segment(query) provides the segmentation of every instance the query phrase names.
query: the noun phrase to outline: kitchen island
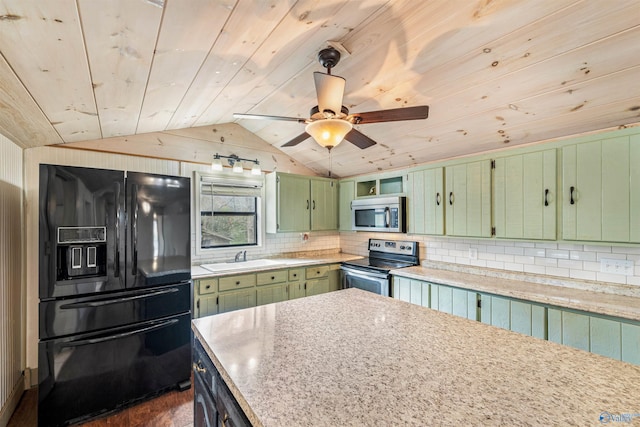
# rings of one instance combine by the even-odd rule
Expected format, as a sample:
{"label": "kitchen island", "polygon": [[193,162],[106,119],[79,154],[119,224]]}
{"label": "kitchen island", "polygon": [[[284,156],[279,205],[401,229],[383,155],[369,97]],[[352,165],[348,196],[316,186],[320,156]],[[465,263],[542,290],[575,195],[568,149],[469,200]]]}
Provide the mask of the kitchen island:
{"label": "kitchen island", "polygon": [[635,424],[640,422],[640,367],[563,346],[355,289],[349,289],[301,299],[266,305],[194,320],[193,330],[222,379],[250,422],[255,426],[306,425],[593,425],[600,423],[600,417],[630,416]]}

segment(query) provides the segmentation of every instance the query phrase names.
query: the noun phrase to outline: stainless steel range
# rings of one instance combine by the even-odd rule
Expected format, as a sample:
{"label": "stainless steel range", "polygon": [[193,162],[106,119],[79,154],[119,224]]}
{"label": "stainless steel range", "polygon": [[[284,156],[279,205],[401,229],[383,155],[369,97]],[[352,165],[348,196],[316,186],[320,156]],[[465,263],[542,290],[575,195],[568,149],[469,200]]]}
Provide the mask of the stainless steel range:
{"label": "stainless steel range", "polygon": [[386,296],[390,296],[390,270],[419,265],[418,242],[373,239],[369,239],[369,257],[341,263],[341,268],[343,275],[342,288],[348,288],[354,287]]}

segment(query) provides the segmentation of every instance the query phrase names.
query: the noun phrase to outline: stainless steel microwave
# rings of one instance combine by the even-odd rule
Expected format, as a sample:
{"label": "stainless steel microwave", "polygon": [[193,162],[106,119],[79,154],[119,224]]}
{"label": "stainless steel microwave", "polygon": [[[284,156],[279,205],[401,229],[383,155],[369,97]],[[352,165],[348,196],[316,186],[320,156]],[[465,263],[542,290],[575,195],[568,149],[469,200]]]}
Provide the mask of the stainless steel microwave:
{"label": "stainless steel microwave", "polygon": [[406,217],[405,215],[406,197],[393,196],[395,197],[379,197],[353,200],[351,205],[352,209],[352,230],[359,231],[392,232],[398,232],[402,233],[406,232]]}

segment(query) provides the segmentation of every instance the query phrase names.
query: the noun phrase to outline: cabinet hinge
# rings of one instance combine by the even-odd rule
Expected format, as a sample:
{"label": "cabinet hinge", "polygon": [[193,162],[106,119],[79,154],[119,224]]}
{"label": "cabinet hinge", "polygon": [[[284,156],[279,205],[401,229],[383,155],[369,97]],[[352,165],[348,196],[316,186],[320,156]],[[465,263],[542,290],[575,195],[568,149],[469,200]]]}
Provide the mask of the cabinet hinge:
{"label": "cabinet hinge", "polygon": [[491,169],[496,169],[496,162],[495,160],[491,160]]}
{"label": "cabinet hinge", "polygon": [[279,183],[280,183],[280,177],[276,177],[276,182]]}
{"label": "cabinet hinge", "polygon": [[491,236],[496,236],[496,227],[492,227],[491,230]]}

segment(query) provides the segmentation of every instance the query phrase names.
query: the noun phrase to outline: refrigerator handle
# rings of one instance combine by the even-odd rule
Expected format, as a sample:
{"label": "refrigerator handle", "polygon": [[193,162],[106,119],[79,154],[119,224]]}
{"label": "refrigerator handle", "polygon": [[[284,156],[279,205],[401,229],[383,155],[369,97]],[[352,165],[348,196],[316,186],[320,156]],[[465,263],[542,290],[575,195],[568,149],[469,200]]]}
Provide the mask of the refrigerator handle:
{"label": "refrigerator handle", "polygon": [[157,291],[141,293],[126,297],[103,299],[85,302],[80,302],[65,304],[60,306],[61,310],[70,309],[76,309],[94,307],[99,307],[108,305],[124,303],[158,296],[178,292],[179,288],[170,288]]}
{"label": "refrigerator handle", "polygon": [[71,347],[77,347],[86,345],[97,344],[110,341],[128,337],[142,333],[144,333],[163,328],[178,323],[178,319],[170,319],[159,323],[155,324],[131,331],[112,335],[105,337],[88,339],[73,341],[66,343],[61,346],[62,348]]}
{"label": "refrigerator handle", "polygon": [[138,213],[137,187],[135,183],[132,187],[132,197],[131,201],[132,205],[133,217],[131,222],[132,232],[132,269],[131,274],[136,277],[137,273],[137,239],[138,235],[137,231]]}
{"label": "refrigerator handle", "polygon": [[120,183],[116,182],[115,205],[117,206],[116,211],[115,236],[115,250],[114,265],[115,263],[114,277],[120,277],[120,223],[121,219],[120,196]]}

